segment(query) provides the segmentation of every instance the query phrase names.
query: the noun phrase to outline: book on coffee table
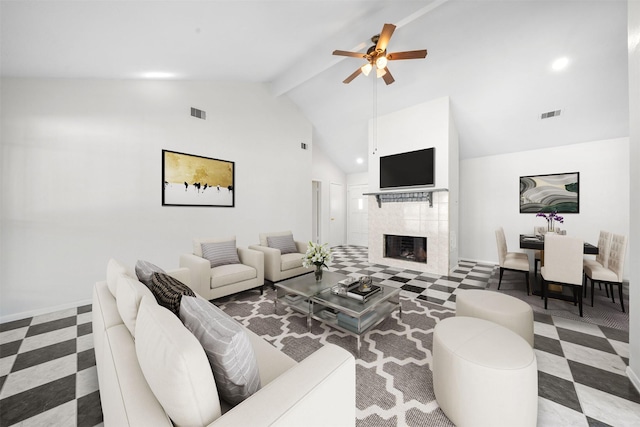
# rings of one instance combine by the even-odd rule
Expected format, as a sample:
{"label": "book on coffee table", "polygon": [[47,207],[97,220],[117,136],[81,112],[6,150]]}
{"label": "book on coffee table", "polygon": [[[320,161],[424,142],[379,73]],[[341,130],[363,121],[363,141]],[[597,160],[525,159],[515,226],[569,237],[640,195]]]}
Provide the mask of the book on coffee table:
{"label": "book on coffee table", "polygon": [[371,297],[377,293],[381,291],[380,286],[375,285],[371,285],[369,290],[365,291],[361,290],[358,287],[348,290],[346,295],[349,297],[360,301],[365,302]]}

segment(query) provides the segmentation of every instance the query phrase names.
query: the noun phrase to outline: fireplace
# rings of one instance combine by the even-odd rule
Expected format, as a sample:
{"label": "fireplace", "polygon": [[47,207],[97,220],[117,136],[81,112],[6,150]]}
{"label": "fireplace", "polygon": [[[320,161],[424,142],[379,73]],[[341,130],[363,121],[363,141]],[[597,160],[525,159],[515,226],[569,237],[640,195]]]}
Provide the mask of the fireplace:
{"label": "fireplace", "polygon": [[411,261],[421,263],[427,263],[427,237],[410,236],[390,235],[384,234],[384,257],[397,259],[407,261]]}

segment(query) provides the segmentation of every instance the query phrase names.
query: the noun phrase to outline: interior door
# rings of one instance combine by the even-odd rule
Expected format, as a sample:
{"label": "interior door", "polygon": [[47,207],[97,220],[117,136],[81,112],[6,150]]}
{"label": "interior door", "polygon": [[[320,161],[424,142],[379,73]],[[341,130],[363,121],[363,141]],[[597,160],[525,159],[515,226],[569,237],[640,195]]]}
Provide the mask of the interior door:
{"label": "interior door", "polygon": [[367,185],[350,185],[348,191],[348,202],[347,229],[348,235],[347,242],[349,245],[364,246],[368,246],[368,196],[362,195],[368,191]]}
{"label": "interior door", "polygon": [[322,216],[321,211],[321,181],[312,181],[312,241],[316,243],[320,243],[321,225]]}
{"label": "interior door", "polygon": [[330,218],[329,231],[330,235],[329,246],[332,247],[345,244],[345,197],[344,187],[342,184],[332,183],[330,185]]}

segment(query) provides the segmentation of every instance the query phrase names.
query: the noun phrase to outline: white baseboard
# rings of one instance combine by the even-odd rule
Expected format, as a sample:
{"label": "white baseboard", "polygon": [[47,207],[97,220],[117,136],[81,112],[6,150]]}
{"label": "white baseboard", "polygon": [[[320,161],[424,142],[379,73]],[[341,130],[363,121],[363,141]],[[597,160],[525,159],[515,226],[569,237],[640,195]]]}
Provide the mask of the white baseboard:
{"label": "white baseboard", "polygon": [[627,366],[626,371],[626,373],[632,383],[638,392],[640,392],[640,379],[636,373],[632,370],[630,366]]}
{"label": "white baseboard", "polygon": [[22,319],[30,317],[33,317],[54,312],[91,304],[92,300],[88,300],[76,301],[76,302],[64,304],[58,306],[28,311],[10,315],[2,316],[0,318],[0,323],[4,323]]}

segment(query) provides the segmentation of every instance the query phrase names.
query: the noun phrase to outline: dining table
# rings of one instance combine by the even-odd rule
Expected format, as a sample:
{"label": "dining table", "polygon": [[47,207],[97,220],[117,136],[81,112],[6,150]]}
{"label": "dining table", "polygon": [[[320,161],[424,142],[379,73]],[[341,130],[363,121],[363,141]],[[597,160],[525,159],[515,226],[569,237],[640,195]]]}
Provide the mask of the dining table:
{"label": "dining table", "polygon": [[[544,235],[520,234],[520,248],[523,249],[537,250],[541,251],[541,266],[544,266]],[[572,300],[574,296],[562,293],[562,287],[550,284],[549,287],[550,292],[549,297],[567,300]],[[537,280],[537,272],[534,272],[534,280],[532,284],[532,293],[535,295],[542,296],[542,282]],[[584,249],[583,253],[589,255],[598,255],[598,247],[584,241]]]}

